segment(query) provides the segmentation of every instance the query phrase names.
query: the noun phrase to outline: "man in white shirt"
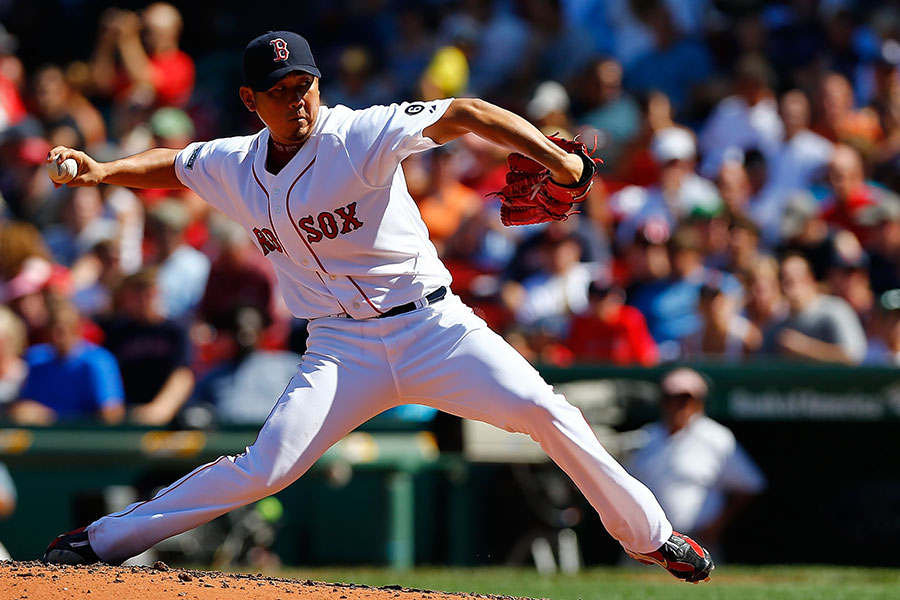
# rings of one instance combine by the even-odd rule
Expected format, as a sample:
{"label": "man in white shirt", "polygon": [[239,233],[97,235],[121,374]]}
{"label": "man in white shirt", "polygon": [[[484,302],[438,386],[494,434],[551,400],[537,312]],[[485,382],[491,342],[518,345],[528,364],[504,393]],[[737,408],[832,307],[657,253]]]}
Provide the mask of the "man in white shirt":
{"label": "man in white shirt", "polygon": [[274,266],[285,301],[295,316],[309,320],[307,352],[252,445],[239,455],[222,457],[195,470],[149,499],[56,538],[44,554],[45,561],[62,563],[117,562],[144,551],[157,542],[284,489],[303,474],[332,444],[373,416],[400,404],[418,403],[532,436],[567,473],[596,509],[608,531],[639,561],[659,564],[683,581],[707,580],[714,565],[706,552],[688,537],[675,533],[650,491],[630,475],[603,449],[582,414],[548,386],[533,367],[448,290],[450,275],[439,259],[405,183],[400,163],[408,155],[438,146],[469,132],[530,157],[546,166],[552,179],[560,185],[581,185],[595,172],[590,157],[565,152],[519,116],[477,99],[450,99],[379,106],[363,110],[319,105],[319,72],[305,38],[280,30],[257,37],[244,49],[241,99],[267,126],[255,135],[193,143],[182,150],[156,149],[110,163],[98,163],[84,153],[61,147],[53,149],[47,160],[75,158],[80,168],[73,185],[94,185],[101,182],[132,187],[189,188],[245,227]]}
{"label": "man in white shirt", "polygon": [[722,533],[729,523],[748,502],[765,488],[766,482],[764,475],[741,447],[730,430],[706,416],[704,410],[708,387],[703,377],[694,369],[681,368],[668,372],[661,381],[661,419],[641,429],[643,445],[630,457],[628,464],[629,471],[646,483],[659,500],[675,527],[694,531],[702,544],[717,546]]}
{"label": "man in white shirt", "polygon": [[767,158],[767,181],[749,207],[748,214],[759,226],[763,234],[763,243],[769,247],[775,247],[782,241],[779,232],[786,205],[792,193],[810,188],[816,181],[823,179],[834,149],[832,142],[810,130],[810,105],[806,94],[800,90],[789,90],[780,99],[780,115],[784,125],[784,138]]}

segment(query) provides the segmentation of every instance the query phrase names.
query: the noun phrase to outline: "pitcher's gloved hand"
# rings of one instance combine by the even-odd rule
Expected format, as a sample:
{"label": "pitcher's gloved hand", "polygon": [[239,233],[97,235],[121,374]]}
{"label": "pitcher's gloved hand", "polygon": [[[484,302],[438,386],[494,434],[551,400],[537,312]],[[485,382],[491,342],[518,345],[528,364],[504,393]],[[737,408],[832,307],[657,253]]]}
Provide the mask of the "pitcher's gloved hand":
{"label": "pitcher's gloved hand", "polygon": [[490,194],[500,198],[502,202],[500,214],[502,224],[508,226],[541,223],[553,220],[560,221],[567,219],[574,203],[585,199],[592,186],[597,169],[596,164],[601,160],[591,158],[583,142],[548,136],[551,141],[567,152],[576,154],[582,158],[584,166],[580,180],[570,185],[559,184],[551,179],[549,169],[536,161],[518,152],[510,153],[507,160],[509,170],[506,175],[506,184],[500,191]]}

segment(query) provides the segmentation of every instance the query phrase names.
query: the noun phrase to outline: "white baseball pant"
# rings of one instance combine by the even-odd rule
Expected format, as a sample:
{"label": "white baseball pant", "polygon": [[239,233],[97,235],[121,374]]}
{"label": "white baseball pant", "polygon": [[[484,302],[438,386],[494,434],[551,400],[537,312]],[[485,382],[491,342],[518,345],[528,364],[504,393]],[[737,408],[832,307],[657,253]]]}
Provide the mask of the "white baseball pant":
{"label": "white baseball pant", "polygon": [[91,546],[101,559],[112,563],[139,554],[161,540],[203,524],[227,512],[282,490],[301,476],[332,445],[367,420],[389,408],[406,403],[424,404],[464,418],[487,422],[508,431],[529,434],[571,478],[599,514],[605,528],[627,549],[642,553],[654,551],[669,538],[673,530],[652,492],[630,475],[602,447],[582,413],[544,382],[536,370],[452,293],[445,300],[399,316],[381,319],[322,318],[310,322],[308,348],[297,370],[254,441],[242,454],[222,457],[191,472],[149,499],[95,521],[87,528]]}

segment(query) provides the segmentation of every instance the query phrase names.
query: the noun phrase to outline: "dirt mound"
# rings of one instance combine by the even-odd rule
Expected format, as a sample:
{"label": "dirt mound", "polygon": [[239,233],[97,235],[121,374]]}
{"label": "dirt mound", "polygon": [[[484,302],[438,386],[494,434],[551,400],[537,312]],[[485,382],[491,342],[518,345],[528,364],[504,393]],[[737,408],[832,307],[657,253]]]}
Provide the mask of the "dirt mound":
{"label": "dirt mound", "polygon": [[173,569],[160,562],[151,567],[120,567],[104,565],[73,566],[47,565],[37,561],[21,562],[4,560],[0,564],[0,598],[7,600],[151,600],[171,598],[175,600],[389,600],[470,600],[474,599],[519,600],[508,596],[489,596],[474,594],[455,594],[390,586],[379,588],[353,584],[336,584],[242,574]]}

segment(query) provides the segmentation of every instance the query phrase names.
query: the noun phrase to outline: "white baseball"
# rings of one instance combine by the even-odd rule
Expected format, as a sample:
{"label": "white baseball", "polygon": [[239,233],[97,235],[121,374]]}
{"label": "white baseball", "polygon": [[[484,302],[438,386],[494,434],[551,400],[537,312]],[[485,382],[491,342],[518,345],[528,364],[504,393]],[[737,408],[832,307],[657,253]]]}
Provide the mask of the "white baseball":
{"label": "white baseball", "polygon": [[75,178],[78,172],[78,165],[74,158],[69,158],[58,164],[55,157],[47,166],[49,176],[55,183],[64,184]]}

